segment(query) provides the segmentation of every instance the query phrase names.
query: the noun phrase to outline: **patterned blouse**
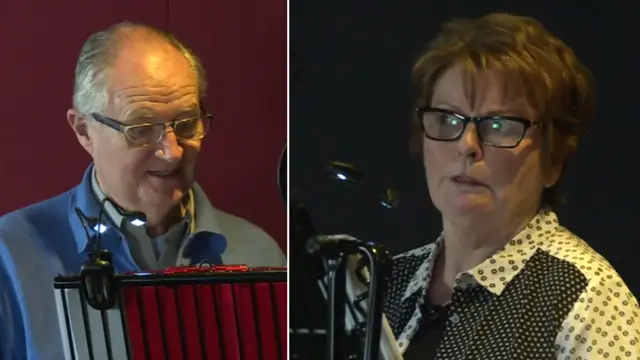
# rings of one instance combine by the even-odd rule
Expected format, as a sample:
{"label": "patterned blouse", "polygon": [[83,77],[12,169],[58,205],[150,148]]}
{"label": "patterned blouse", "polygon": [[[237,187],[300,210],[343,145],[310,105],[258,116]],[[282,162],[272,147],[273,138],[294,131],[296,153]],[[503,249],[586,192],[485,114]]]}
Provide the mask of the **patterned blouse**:
{"label": "patterned blouse", "polygon": [[556,214],[543,210],[514,238],[501,250],[474,268],[457,276],[451,303],[444,311],[440,334],[434,337],[425,335],[424,328],[439,326],[427,319],[434,314],[425,309],[425,299],[434,261],[443,244],[442,235],[433,243],[402,254],[395,257],[392,279],[385,298],[385,313],[405,359],[429,359],[428,353],[434,353],[436,359],[485,359],[489,360],[546,359],[640,359],[640,328],[638,302],[609,263],[578,237],[559,225]]}

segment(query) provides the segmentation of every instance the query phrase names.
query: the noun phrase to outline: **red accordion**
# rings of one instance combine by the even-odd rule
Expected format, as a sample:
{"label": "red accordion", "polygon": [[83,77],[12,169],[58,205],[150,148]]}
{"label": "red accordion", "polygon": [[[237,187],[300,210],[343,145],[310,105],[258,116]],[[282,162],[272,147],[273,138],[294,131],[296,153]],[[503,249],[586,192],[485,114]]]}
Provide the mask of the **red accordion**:
{"label": "red accordion", "polygon": [[79,277],[57,277],[54,283],[58,305],[58,311],[67,360],[283,360],[287,358],[287,279],[286,268],[249,268],[243,265],[228,266],[194,267],[179,267],[160,272],[116,275],[114,281],[117,297],[117,305],[113,310],[100,311],[88,306],[81,290],[82,282]]}

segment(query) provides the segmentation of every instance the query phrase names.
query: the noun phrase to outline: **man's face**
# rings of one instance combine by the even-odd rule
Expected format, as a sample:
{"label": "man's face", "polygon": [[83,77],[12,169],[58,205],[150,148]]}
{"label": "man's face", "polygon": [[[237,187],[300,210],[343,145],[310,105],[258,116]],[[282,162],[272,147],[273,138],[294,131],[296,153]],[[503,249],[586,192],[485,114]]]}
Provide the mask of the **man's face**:
{"label": "man's face", "polygon": [[[172,128],[167,125],[164,135],[159,142],[143,147],[134,145],[120,132],[102,125],[89,116],[84,116],[87,126],[87,139],[80,141],[93,158],[101,188],[110,197],[125,209],[146,212],[150,222],[160,222],[179,204],[193,184],[196,160],[201,144],[200,140],[178,142]],[[161,45],[124,48],[108,74],[109,105],[103,115],[129,125],[147,123],[164,123],[199,116],[197,80],[196,75],[185,58],[177,50]]]}

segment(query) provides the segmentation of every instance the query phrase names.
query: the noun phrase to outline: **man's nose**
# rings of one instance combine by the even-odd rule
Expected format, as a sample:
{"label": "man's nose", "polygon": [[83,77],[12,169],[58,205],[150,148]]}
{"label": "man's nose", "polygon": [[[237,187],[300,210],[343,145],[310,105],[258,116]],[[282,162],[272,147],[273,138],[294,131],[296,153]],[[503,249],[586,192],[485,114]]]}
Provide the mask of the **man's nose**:
{"label": "man's nose", "polygon": [[173,129],[168,126],[161,139],[159,144],[159,148],[156,153],[157,156],[167,161],[172,163],[180,161],[182,157],[184,152],[183,148],[177,139],[176,135]]}
{"label": "man's nose", "polygon": [[482,159],[483,155],[483,148],[481,139],[479,138],[476,125],[474,123],[470,123],[465,129],[461,137],[458,141],[458,149],[461,156],[472,158],[476,161]]}

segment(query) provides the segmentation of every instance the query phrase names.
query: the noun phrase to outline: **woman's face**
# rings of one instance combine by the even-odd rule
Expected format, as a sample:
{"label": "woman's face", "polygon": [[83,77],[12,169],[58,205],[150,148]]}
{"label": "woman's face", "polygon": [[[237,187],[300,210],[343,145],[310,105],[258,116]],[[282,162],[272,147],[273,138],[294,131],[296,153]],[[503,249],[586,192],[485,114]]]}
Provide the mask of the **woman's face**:
{"label": "woman's face", "polygon": [[[545,181],[541,160],[541,132],[539,128],[529,128],[521,142],[514,148],[498,148],[483,144],[478,138],[475,124],[469,123],[458,141],[434,141],[424,137],[423,156],[428,186],[433,203],[445,217],[456,217],[495,214],[512,214],[537,210],[544,185],[552,185],[549,181]],[[490,71],[476,74],[474,81],[470,81],[463,66],[454,66],[442,74],[435,85],[431,106],[452,111],[461,115],[478,117],[501,115],[537,120],[536,114],[526,99],[524,89],[513,85],[505,87],[503,79],[499,73]]]}

